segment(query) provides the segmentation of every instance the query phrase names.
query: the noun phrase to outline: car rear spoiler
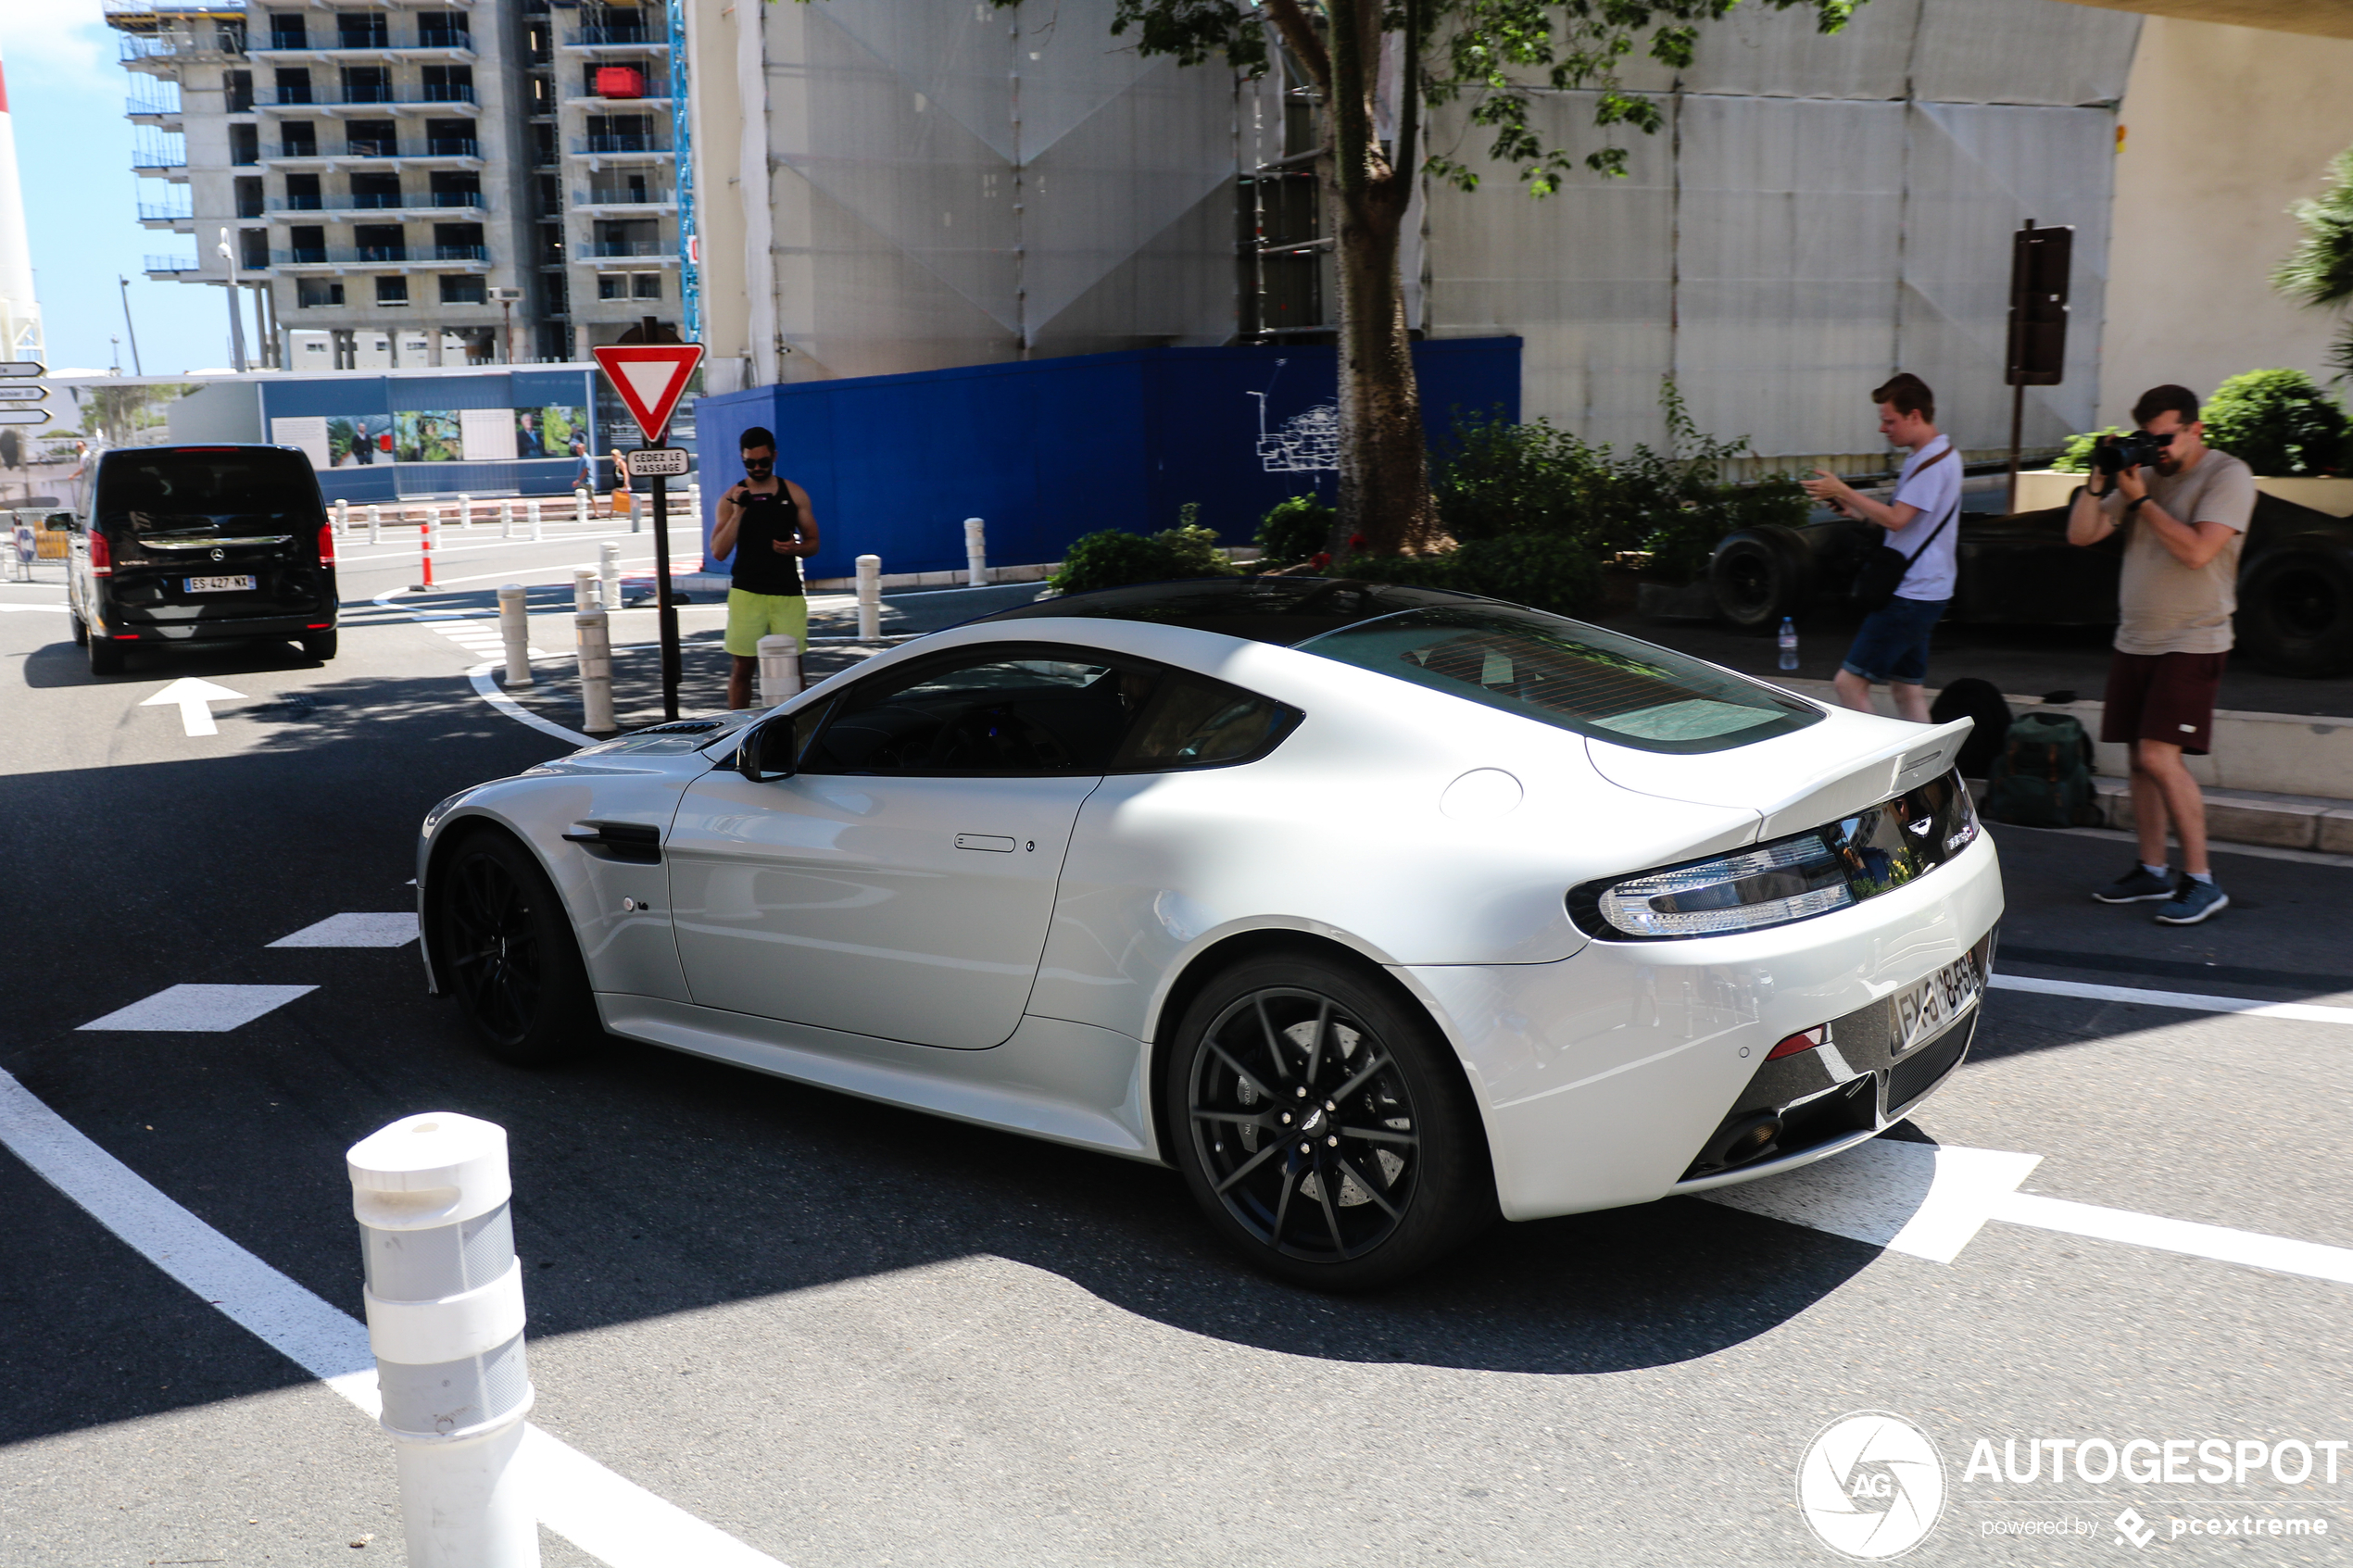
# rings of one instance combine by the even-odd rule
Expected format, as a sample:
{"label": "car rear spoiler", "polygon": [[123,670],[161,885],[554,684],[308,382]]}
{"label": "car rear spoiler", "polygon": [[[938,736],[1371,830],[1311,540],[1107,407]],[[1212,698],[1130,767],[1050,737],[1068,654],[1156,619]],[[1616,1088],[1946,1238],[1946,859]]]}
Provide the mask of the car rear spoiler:
{"label": "car rear spoiler", "polygon": [[1904,743],[1855,767],[1830,783],[1811,786],[1799,795],[1767,809],[1759,838],[1766,840],[1831,822],[1926,783],[1954,769],[1958,752],[1973,728],[1973,721],[1964,718],[1905,737]]}

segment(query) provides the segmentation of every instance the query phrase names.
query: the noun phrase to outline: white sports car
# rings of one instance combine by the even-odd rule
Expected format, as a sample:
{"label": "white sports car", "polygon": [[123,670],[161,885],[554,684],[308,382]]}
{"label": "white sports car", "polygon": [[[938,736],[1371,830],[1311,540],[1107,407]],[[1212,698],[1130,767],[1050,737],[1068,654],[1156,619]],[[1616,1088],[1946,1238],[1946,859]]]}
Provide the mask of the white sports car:
{"label": "white sports car", "polygon": [[1998,864],[1953,765],[1968,722],[1928,729],[1818,705],[1699,660],[1576,621],[1486,598],[1348,581],[1268,578],[1155,584],[1039,602],[920,639],[837,676],[769,712],[657,725],[451,797],[424,820],[418,873],[429,973],[499,1057],[549,1062],[596,1028],[887,1102],[1178,1168],[1214,1225],[1265,1271],[1315,1286],[1364,1287],[1421,1266],[1498,1214],[1516,1221],[1646,1201],[1786,1171],[1874,1136],[1935,1088],[1968,1049],[2003,901]]}

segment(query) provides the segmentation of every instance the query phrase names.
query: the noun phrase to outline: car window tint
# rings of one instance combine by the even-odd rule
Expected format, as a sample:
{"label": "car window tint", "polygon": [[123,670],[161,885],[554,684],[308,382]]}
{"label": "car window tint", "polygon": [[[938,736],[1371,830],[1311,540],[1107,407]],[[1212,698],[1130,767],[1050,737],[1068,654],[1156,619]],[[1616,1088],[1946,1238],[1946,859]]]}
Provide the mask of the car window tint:
{"label": "car window tint", "polygon": [[1564,618],[1516,607],[1418,609],[1330,633],[1300,645],[1301,649],[1616,744],[1655,752],[1698,753],[1728,749],[1807,727],[1824,717],[1819,708],[1684,655]]}
{"label": "car window tint", "polygon": [[1133,718],[1150,700],[1155,680],[1149,671],[1048,652],[1013,655],[995,651],[907,666],[856,687],[838,699],[834,715],[802,759],[802,771],[821,773],[1026,774],[1101,773],[1107,768]]}
{"label": "car window tint", "polygon": [[1266,698],[1207,678],[1172,671],[1163,678],[1158,692],[1113,764],[1120,771],[1146,771],[1229,764],[1252,759],[1271,749],[1299,715]]}

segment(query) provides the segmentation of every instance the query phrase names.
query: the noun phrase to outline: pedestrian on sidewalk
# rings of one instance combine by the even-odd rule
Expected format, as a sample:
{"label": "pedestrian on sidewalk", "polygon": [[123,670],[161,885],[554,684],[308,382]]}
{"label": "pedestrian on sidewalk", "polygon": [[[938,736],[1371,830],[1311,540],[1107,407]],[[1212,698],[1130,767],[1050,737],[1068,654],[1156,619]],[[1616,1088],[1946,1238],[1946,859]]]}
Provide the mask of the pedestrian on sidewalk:
{"label": "pedestrian on sidewalk", "polygon": [[[2232,646],[2238,561],[2258,492],[2250,468],[2239,458],[2205,446],[2198,398],[2187,388],[2168,383],[2145,392],[2132,409],[2140,438],[2103,438],[2094,455],[2090,483],[2076,492],[2068,519],[2069,542],[2084,547],[2126,531],[2119,588],[2120,621],[2104,700],[2101,740],[2128,746],[2139,861],[2127,874],[2093,895],[2103,903],[2158,902],[2158,923],[2196,924],[2229,907],[2209,866],[2202,792],[2183,759],[2210,752],[2215,698]],[[2183,874],[2177,880],[2167,860],[2169,823],[2183,847]]]}
{"label": "pedestrian on sidewalk", "polygon": [[1918,376],[1901,371],[1870,394],[1879,410],[1881,433],[1892,445],[1910,451],[1888,502],[1865,497],[1827,470],[1802,483],[1809,495],[1844,515],[1884,530],[1884,546],[1906,558],[1892,597],[1868,612],[1833,682],[1838,697],[1849,709],[1872,714],[1871,685],[1885,683],[1899,717],[1923,725],[1931,721],[1924,687],[1931,632],[1950,604],[1956,583],[1957,517],[1961,498],[1962,467],[1951,441],[1935,428],[1933,391]]}
{"label": "pedestrian on sidewalk", "polygon": [[571,444],[571,451],[579,463],[571,485],[573,490],[587,490],[594,497],[594,468],[585,437],[575,433]]}
{"label": "pedestrian on sidewalk", "polygon": [[724,493],[719,503],[709,554],[713,559],[734,554],[724,645],[732,660],[727,688],[730,709],[749,708],[760,638],[772,634],[791,634],[805,656],[808,646],[808,615],[800,561],[820,548],[820,533],[808,495],[799,485],[774,474],[775,441],[770,431],[754,425],[743,433],[739,444],[746,479]]}

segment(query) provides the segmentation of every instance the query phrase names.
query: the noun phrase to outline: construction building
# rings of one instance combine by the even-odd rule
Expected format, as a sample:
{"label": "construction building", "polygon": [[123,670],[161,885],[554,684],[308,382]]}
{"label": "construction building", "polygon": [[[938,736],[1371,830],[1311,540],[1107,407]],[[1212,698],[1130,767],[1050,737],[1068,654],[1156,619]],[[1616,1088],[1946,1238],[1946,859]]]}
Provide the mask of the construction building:
{"label": "construction building", "polygon": [[391,0],[260,4],[107,0],[132,86],[127,112],[137,128],[133,171],[151,182],[138,210],[148,229],[190,236],[190,250],[147,257],[148,275],[234,291],[238,369],[369,370],[577,360],[651,317],[675,323],[680,292],[672,58],[666,13],[635,6],[484,0],[459,6]]}

